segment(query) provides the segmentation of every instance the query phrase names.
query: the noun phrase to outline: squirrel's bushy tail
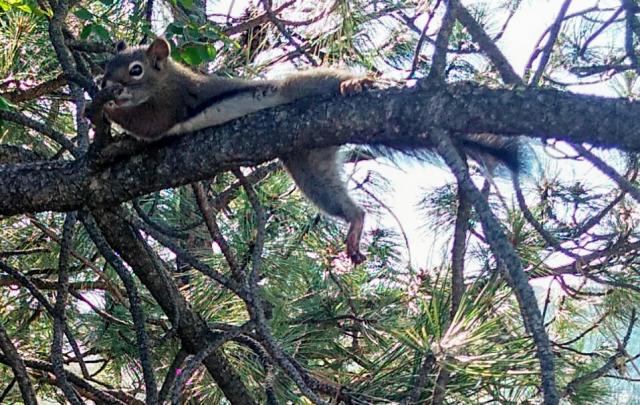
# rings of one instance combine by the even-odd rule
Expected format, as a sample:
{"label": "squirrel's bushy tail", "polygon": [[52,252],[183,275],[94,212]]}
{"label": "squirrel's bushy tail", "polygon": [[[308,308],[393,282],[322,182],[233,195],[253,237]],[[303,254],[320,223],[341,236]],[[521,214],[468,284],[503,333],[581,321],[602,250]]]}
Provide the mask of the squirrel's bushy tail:
{"label": "squirrel's bushy tail", "polygon": [[[518,136],[503,136],[485,133],[471,134],[457,135],[452,139],[459,151],[485,167],[492,173],[501,168],[505,168],[512,173],[521,173],[525,168],[527,160],[524,145]],[[405,142],[399,140],[382,145],[372,145],[363,147],[365,154],[373,157],[380,156],[385,157],[397,162],[408,158],[438,164],[442,163],[437,154],[434,145],[421,143]]]}
{"label": "squirrel's bushy tail", "polygon": [[508,169],[513,173],[520,173],[524,168],[524,147],[521,140],[517,137],[511,136],[508,137],[484,133],[479,134],[460,135],[457,142],[462,152],[479,163],[485,165],[492,173],[497,167],[502,166]]}

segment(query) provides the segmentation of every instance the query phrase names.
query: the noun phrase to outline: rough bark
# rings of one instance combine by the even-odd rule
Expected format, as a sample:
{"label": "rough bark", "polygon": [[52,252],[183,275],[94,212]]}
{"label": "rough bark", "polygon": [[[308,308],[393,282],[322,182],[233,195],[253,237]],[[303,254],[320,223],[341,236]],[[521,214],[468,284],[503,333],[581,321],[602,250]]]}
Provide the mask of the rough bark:
{"label": "rough bark", "polygon": [[[177,288],[167,277],[160,274],[158,269],[161,265],[158,257],[146,248],[141,237],[116,211],[101,211],[95,213],[94,217],[109,244],[131,267],[136,275],[147,288],[177,329],[180,340],[185,351],[194,354],[207,347],[211,333],[203,319],[195,314]],[[249,405],[255,403],[247,389],[232,366],[219,349],[204,359],[204,364],[212,377],[232,404]]]}
{"label": "rough bark", "polygon": [[427,134],[435,126],[453,133],[489,132],[506,135],[526,135],[538,138],[552,137],[576,143],[586,142],[594,145],[636,151],[640,150],[640,139],[637,135],[640,102],[572,94],[553,90],[519,89],[492,89],[468,83],[461,83],[441,88],[397,88],[368,92],[359,96],[338,98],[316,103],[303,102],[258,113],[219,127],[145,146],[142,151],[98,167],[85,159],[70,162],[48,162],[0,166],[0,215],[52,210],[69,211],[85,205],[93,207],[111,206],[154,191],[186,184],[211,177],[221,170],[242,164],[256,164],[301,147],[312,147],[349,143],[381,143],[428,147],[432,146]]}

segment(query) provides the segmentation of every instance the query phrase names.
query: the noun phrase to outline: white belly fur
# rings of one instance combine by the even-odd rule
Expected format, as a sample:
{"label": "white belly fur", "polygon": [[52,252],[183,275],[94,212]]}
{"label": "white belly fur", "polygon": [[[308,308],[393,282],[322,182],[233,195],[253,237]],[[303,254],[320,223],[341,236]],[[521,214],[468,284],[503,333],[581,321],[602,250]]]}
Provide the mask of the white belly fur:
{"label": "white belly fur", "polygon": [[192,118],[175,125],[166,132],[167,135],[180,134],[194,131],[222,124],[237,118],[268,108],[287,103],[291,101],[282,96],[280,92],[274,89],[265,92],[258,90],[254,92],[244,93],[238,95],[224,100],[211,106]]}

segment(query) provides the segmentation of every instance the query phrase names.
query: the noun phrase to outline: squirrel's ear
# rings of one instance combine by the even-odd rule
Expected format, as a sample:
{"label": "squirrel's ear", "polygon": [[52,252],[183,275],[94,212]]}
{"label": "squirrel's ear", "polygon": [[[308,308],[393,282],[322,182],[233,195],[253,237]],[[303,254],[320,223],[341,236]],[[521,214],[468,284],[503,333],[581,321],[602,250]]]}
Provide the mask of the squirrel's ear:
{"label": "squirrel's ear", "polygon": [[165,60],[169,57],[170,51],[170,46],[168,42],[163,38],[156,38],[149,46],[147,50],[147,54],[149,58],[153,61],[154,67],[159,68],[159,63]]}
{"label": "squirrel's ear", "polygon": [[119,53],[123,51],[127,48],[127,43],[123,40],[121,40],[117,42],[115,48],[116,46],[116,52]]}

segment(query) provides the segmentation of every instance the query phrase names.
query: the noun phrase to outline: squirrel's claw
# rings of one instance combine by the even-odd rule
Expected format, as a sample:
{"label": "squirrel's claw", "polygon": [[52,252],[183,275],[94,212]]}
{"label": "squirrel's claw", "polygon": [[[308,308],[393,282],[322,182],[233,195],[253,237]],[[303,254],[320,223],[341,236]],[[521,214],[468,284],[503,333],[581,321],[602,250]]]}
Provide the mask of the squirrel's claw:
{"label": "squirrel's claw", "polygon": [[345,80],[340,83],[340,94],[345,96],[357,94],[363,91],[364,89],[372,87],[375,82],[375,80],[369,77],[362,77],[360,78],[356,78]]}

